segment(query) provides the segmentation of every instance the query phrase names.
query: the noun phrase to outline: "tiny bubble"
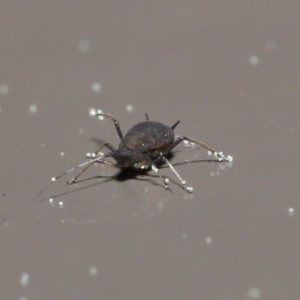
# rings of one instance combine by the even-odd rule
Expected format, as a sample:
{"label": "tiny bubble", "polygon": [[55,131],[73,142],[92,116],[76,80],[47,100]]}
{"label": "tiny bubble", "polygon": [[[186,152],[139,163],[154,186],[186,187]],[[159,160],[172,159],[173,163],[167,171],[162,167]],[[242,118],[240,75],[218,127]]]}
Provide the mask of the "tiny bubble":
{"label": "tiny bubble", "polygon": [[251,56],[250,59],[250,64],[253,65],[258,65],[259,61],[259,58],[256,56]]}
{"label": "tiny bubble", "polygon": [[63,201],[61,201],[58,203],[61,208],[65,207],[64,206],[64,205]]}
{"label": "tiny bubble", "polygon": [[272,50],[275,49],[276,45],[275,42],[271,41],[267,41],[266,43],[266,47],[268,50]]}
{"label": "tiny bubble", "polygon": [[211,244],[212,242],[212,238],[210,237],[206,237],[205,241],[207,245],[208,244]]}
{"label": "tiny bubble", "polygon": [[187,187],[186,190],[191,193],[192,191],[193,193],[193,187]]}
{"label": "tiny bubble", "polygon": [[90,116],[95,116],[96,114],[96,110],[94,108],[90,108],[89,111]]}
{"label": "tiny bubble", "polygon": [[256,288],[252,288],[248,290],[246,294],[247,294],[247,298],[250,299],[259,299],[261,295],[261,293],[260,289]]}
{"label": "tiny bubble", "polygon": [[229,162],[232,162],[233,161],[233,157],[229,155],[229,157],[228,155],[226,160]]}
{"label": "tiny bubble", "polygon": [[92,267],[89,269],[89,273],[92,275],[97,275],[98,273],[98,269],[96,267]]}
{"label": "tiny bubble", "polygon": [[51,203],[53,203],[53,198],[50,198],[49,201]]}
{"label": "tiny bubble", "polygon": [[132,112],[133,108],[133,106],[129,104],[129,105],[126,106],[126,110],[129,112]]}
{"label": "tiny bubble", "polygon": [[6,84],[2,84],[1,86],[0,84],[0,94],[5,95],[8,93],[8,86]]}
{"label": "tiny bubble", "polygon": [[152,164],[152,169],[154,172],[158,172],[158,169],[153,165]]}
{"label": "tiny bubble", "polygon": [[289,215],[293,216],[291,215],[294,215],[294,209],[295,208],[291,207],[288,209]]}
{"label": "tiny bubble", "polygon": [[52,176],[51,181],[55,182],[53,181],[56,181],[56,179],[57,178],[53,177]]}
{"label": "tiny bubble", "polygon": [[[104,116],[100,115],[98,115],[98,119],[100,120],[104,120]],[[98,111],[97,109],[97,114],[102,114],[103,112],[103,111],[99,109]]]}
{"label": "tiny bubble", "polygon": [[66,153],[62,152],[59,154],[63,157],[66,155],[64,154]]}
{"label": "tiny bubble", "polygon": [[93,83],[92,86],[92,88],[95,93],[99,93],[101,89],[101,84],[99,83]]}
{"label": "tiny bubble", "polygon": [[36,114],[38,109],[37,110],[37,106],[34,104],[33,104],[29,106],[29,112],[32,114]]}
{"label": "tiny bubble", "polygon": [[24,287],[26,287],[28,285],[29,281],[29,277],[30,277],[28,273],[23,273],[21,276],[20,280],[20,284]]}
{"label": "tiny bubble", "polygon": [[78,47],[79,49],[80,50],[84,52],[88,51],[90,48],[90,43],[86,40],[81,40],[79,43]]}
{"label": "tiny bubble", "polygon": [[162,210],[164,206],[163,202],[160,202],[157,206],[158,210],[161,211],[162,211]]}

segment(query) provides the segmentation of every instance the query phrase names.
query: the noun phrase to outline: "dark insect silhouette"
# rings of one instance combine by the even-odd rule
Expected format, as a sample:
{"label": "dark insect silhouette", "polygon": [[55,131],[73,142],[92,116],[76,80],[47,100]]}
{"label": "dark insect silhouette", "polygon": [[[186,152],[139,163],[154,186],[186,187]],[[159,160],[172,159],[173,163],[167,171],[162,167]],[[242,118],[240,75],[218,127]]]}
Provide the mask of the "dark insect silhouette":
{"label": "dark insect silhouette", "polygon": [[[105,117],[111,119],[114,123],[116,130],[121,141],[117,150],[109,143],[103,144],[97,151],[92,154],[88,153],[87,156],[90,160],[70,169],[57,177],[53,177],[51,181],[55,181],[76,169],[84,167],[74,178],[66,182],[66,184],[74,184],[78,182],[78,178],[89,168],[96,163],[99,163],[123,169],[150,170],[154,171],[162,180],[166,189],[170,188],[169,184],[170,180],[159,172],[158,165],[167,164],[174,173],[180,182],[183,188],[188,192],[192,192],[193,188],[187,185],[185,180],[183,180],[179,174],[168,160],[167,157],[175,147],[183,141],[189,142],[199,146],[207,150],[210,155],[214,155],[217,160],[231,162],[233,156],[226,156],[221,152],[217,152],[205,144],[185,136],[179,136],[175,141],[174,130],[181,121],[178,121],[170,127],[161,123],[150,120],[148,114],[145,114],[146,120],[135,125],[123,136],[119,123],[112,115],[105,113],[99,110],[93,115],[100,117]],[[107,148],[110,152],[104,153],[100,152],[103,148]],[[111,157],[115,160],[115,164],[105,159]],[[44,188],[39,195],[45,190]]]}

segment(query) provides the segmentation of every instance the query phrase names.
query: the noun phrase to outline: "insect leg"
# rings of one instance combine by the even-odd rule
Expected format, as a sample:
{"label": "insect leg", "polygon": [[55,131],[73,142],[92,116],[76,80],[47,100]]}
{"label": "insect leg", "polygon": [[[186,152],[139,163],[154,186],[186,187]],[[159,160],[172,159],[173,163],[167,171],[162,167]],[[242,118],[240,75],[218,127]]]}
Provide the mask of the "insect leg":
{"label": "insect leg", "polygon": [[86,167],[73,178],[69,181],[66,182],[66,184],[70,185],[76,183],[79,177],[89,168],[95,163],[100,163],[111,166],[112,167],[116,167],[116,164],[112,163],[108,161],[106,161],[101,158],[97,158],[97,159],[92,160]]}
{"label": "insect leg", "polygon": [[106,147],[113,152],[115,151],[114,147],[109,143],[105,143],[105,144],[101,146],[98,150],[92,153],[90,153],[90,152],[86,154],[86,157],[89,158],[94,158],[100,154],[101,150],[105,147]]}
{"label": "insect leg", "polygon": [[197,145],[207,150],[209,155],[213,154],[219,162],[220,161],[225,161],[230,162],[233,160],[232,156],[228,155],[229,156],[225,156],[222,151],[218,152],[213,149],[207,145],[203,143],[190,138],[184,136],[180,136],[176,141],[165,150],[162,154],[162,156],[164,156],[171,152],[176,146],[184,140]]}
{"label": "insect leg", "polygon": [[96,116],[103,116],[108,118],[112,120],[113,121],[117,132],[120,139],[123,139],[123,135],[118,122],[112,115],[106,113],[102,113],[101,109],[100,111],[99,109],[95,115]]}
{"label": "insect leg", "polygon": [[162,180],[164,184],[166,189],[170,189],[169,183],[169,179],[165,176],[164,176],[159,172],[157,167],[153,164],[152,163],[151,168],[154,172],[158,174],[158,175]]}
{"label": "insect leg", "polygon": [[162,159],[166,164],[167,162],[167,164],[174,173],[179,180],[182,186],[187,192],[192,193],[193,191],[193,187],[189,186],[186,185],[186,181],[182,179],[182,178],[179,174],[175,169],[171,163],[164,157]]}
{"label": "insect leg", "polygon": [[[99,159],[100,158],[96,158],[96,159],[91,160],[78,165],[72,168],[67,171],[66,171],[60,175],[56,177],[52,177],[51,181],[54,182],[61,178],[62,177],[73,171],[77,169],[85,166],[95,162],[95,161]],[[42,191],[37,195],[40,196],[49,186],[48,184],[46,187],[42,189]]]}

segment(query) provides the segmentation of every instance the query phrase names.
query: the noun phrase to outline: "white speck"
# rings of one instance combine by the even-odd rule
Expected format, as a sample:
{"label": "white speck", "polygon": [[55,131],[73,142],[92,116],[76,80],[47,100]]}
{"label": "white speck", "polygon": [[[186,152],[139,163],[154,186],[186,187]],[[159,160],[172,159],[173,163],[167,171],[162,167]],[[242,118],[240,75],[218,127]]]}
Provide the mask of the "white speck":
{"label": "white speck", "polygon": [[153,165],[152,164],[152,169],[154,172],[158,172],[158,169]]}
{"label": "white speck", "polygon": [[52,176],[51,181],[55,182],[53,181],[56,181],[56,179],[57,178],[53,177]]}
{"label": "white speck", "polygon": [[30,277],[28,273],[23,273],[21,276],[20,280],[20,284],[24,287],[26,287],[29,283],[29,277]]}
{"label": "white speck", "polygon": [[2,84],[1,86],[0,84],[0,94],[5,95],[8,93],[8,86],[6,84]]}
{"label": "white speck", "polygon": [[226,159],[228,162],[232,162],[233,161],[233,157],[229,155],[229,157],[228,155]]}
{"label": "white speck", "polygon": [[249,60],[251,65],[258,65],[259,61],[259,58],[256,56],[251,56]]}
{"label": "white speck", "polygon": [[78,132],[81,133],[85,132],[84,131],[81,127]]}
{"label": "white speck", "polygon": [[276,45],[275,42],[271,41],[267,41],[266,43],[266,47],[268,50],[272,50],[275,49]]}
{"label": "white speck", "polygon": [[182,236],[183,239],[186,239],[187,238],[187,234],[185,233],[183,233]]}
{"label": "white speck", "polygon": [[188,192],[192,193],[193,191],[193,187],[186,187],[187,192]]}
{"label": "white speck", "polygon": [[294,215],[294,209],[295,208],[291,207],[288,209],[289,215],[293,216],[291,215]]}
{"label": "white speck", "polygon": [[211,153],[213,152],[209,151],[207,152],[209,156],[213,154]]}
{"label": "white speck", "polygon": [[206,237],[205,241],[207,245],[208,244],[211,244],[212,242],[212,238],[210,237]]}
{"label": "white speck", "polygon": [[63,225],[65,223],[65,219],[62,219],[61,222]]}
{"label": "white speck", "polygon": [[64,154],[66,153],[62,152],[59,154],[63,157],[66,155]]}
{"label": "white speck", "polygon": [[63,201],[61,201],[58,203],[61,208],[65,207],[64,206],[64,205]]}
{"label": "white speck", "polygon": [[29,107],[29,112],[32,114],[36,114],[38,109],[37,110],[37,106],[35,104],[31,104]]}
{"label": "white speck", "polygon": [[84,51],[82,52],[87,52],[90,48],[90,43],[86,40],[81,40],[78,45],[79,50]]}
{"label": "white speck", "polygon": [[248,290],[246,294],[248,299],[259,299],[261,297],[261,293],[260,289],[256,288],[252,288]]}
{"label": "white speck", "polygon": [[161,211],[162,211],[162,210],[164,206],[163,202],[160,202],[157,206],[158,210]]}
{"label": "white speck", "polygon": [[96,111],[95,108],[90,108],[89,111],[90,116],[95,116],[96,115]]}
{"label": "white speck", "polygon": [[99,93],[101,89],[101,84],[99,83],[93,83],[92,86],[92,88],[95,93]]}
{"label": "white speck", "polygon": [[129,104],[129,105],[126,106],[126,110],[129,112],[132,112],[133,108],[133,106]]}
{"label": "white speck", "polygon": [[52,197],[51,199],[50,197],[49,201],[52,205],[54,199]]}
{"label": "white speck", "polygon": [[164,181],[167,185],[170,181],[169,178],[165,178]]}
{"label": "white speck", "polygon": [[186,145],[189,144],[189,141],[185,140],[183,141],[185,145],[186,143]]}
{"label": "white speck", "polygon": [[[104,116],[100,115],[98,117],[99,120],[104,120]],[[97,114],[102,114],[103,112],[103,111],[99,109],[98,111],[97,109]]]}
{"label": "white speck", "polygon": [[185,179],[184,181],[183,179],[181,183],[183,184],[181,185],[183,185],[187,184],[186,183]]}
{"label": "white speck", "polygon": [[89,272],[91,275],[97,275],[98,273],[98,269],[95,267],[90,267]]}

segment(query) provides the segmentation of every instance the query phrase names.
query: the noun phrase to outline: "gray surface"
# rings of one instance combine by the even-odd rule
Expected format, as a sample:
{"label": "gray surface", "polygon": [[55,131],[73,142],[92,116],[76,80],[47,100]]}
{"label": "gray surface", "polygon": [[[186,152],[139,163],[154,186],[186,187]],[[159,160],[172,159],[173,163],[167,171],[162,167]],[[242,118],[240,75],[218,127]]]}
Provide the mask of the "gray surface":
{"label": "gray surface", "polygon": [[[300,61],[299,57],[300,5],[297,1],[112,1],[31,1],[3,1],[0,13],[0,88],[1,164],[0,299],[7,299],[219,299],[283,299],[300,300],[299,281],[300,274],[299,263],[299,137]],[[172,194],[163,188],[159,178],[147,177],[102,183],[94,178],[75,187],[65,186],[62,180],[52,185],[38,198],[37,193],[55,176],[85,160],[85,153],[96,149],[98,145],[93,139],[107,140],[117,147],[118,139],[112,123],[108,120],[101,122],[88,115],[91,107],[107,111],[117,118],[125,132],[148,112],[152,119],[171,125],[178,119],[182,121],[176,132],[201,140],[235,158],[231,167],[216,163],[200,162],[178,166],[177,170],[194,188],[194,194],[188,195],[178,186],[172,184]],[[208,159],[205,151],[187,148],[182,145],[171,162],[177,162]],[[86,176],[114,174],[115,170],[105,167],[95,167]],[[64,194],[54,200],[53,205],[43,200],[58,194]],[[93,83],[101,83],[100,92],[92,90]],[[84,40],[88,41],[90,49],[80,50]],[[31,105],[36,105],[37,112],[30,112]],[[133,106],[133,112],[126,111],[129,104]],[[168,169],[162,169],[163,174],[172,174]]]}

